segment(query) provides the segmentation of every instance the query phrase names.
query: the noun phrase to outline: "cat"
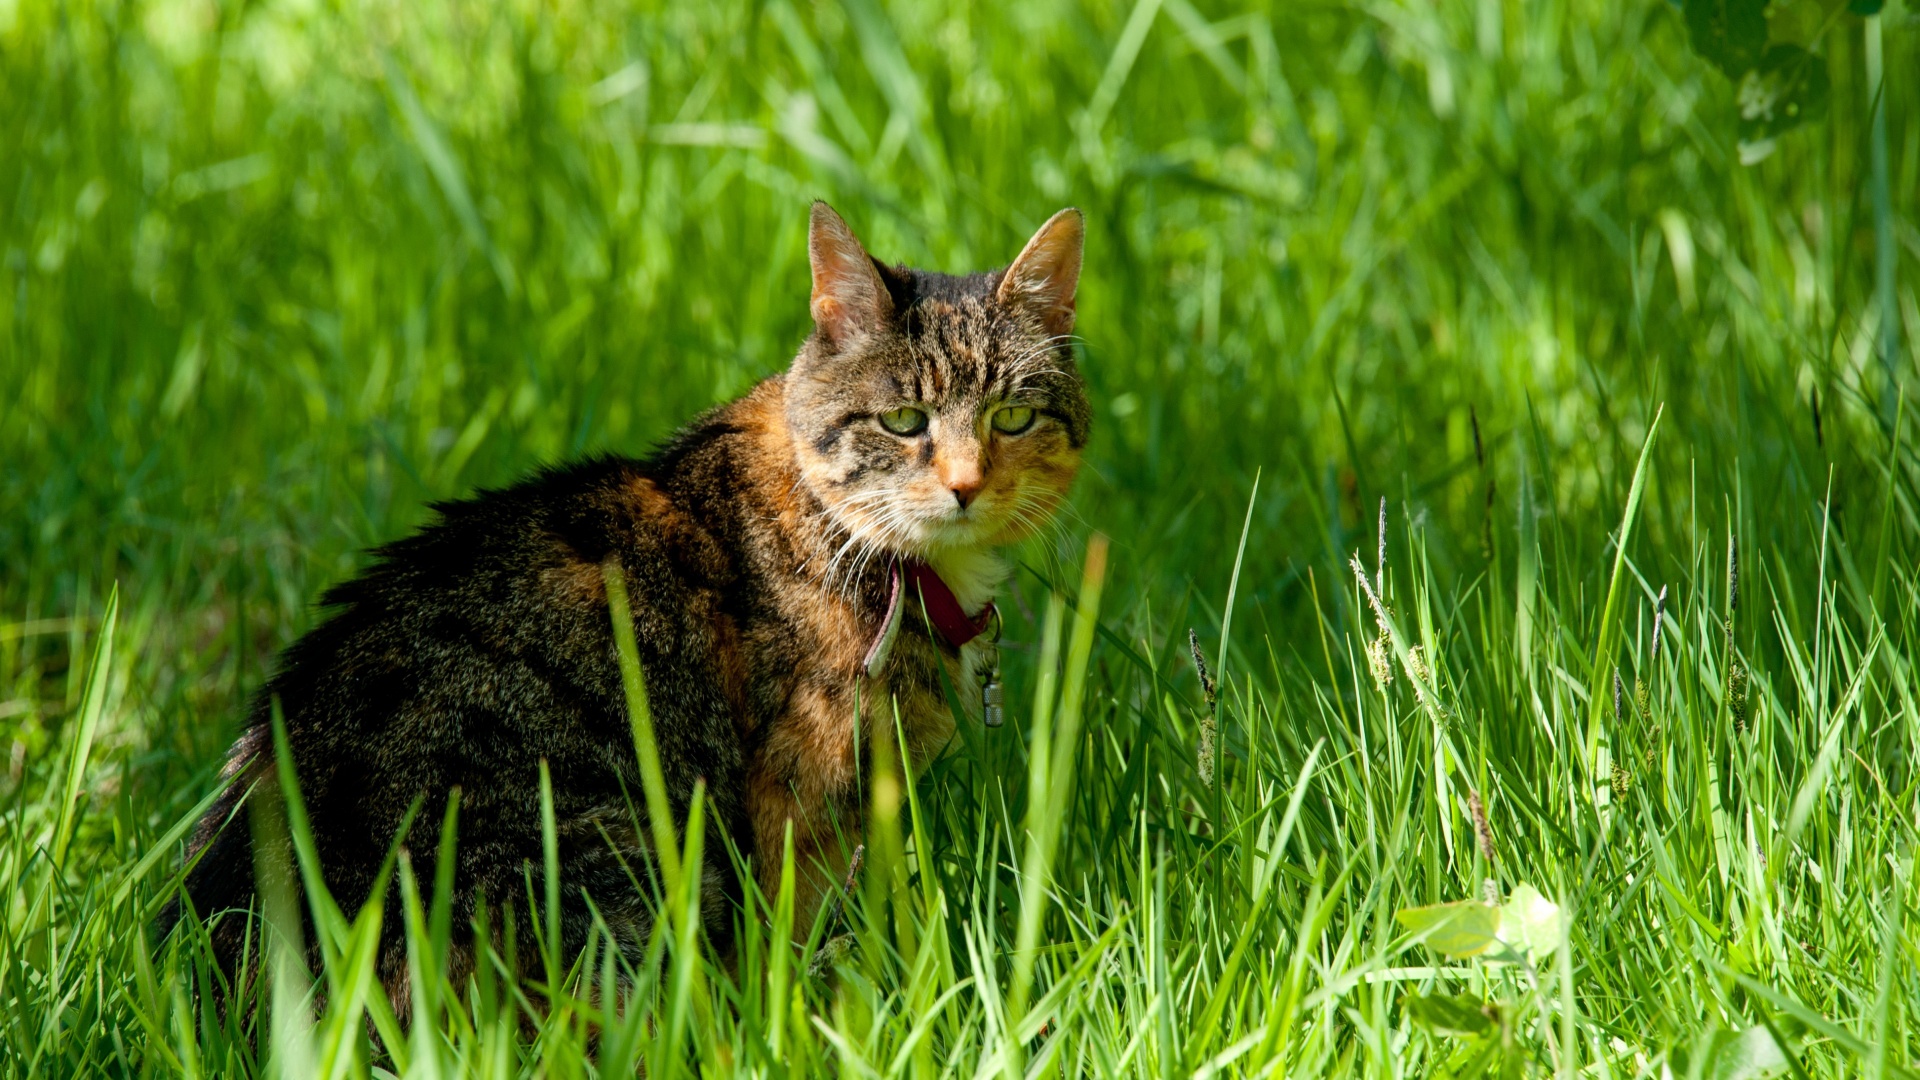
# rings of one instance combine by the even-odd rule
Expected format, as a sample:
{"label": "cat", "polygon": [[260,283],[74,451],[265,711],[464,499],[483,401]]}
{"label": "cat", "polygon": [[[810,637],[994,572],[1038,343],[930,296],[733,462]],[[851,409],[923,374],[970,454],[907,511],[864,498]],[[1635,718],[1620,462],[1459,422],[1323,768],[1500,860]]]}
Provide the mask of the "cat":
{"label": "cat", "polygon": [[[729,837],[768,897],[778,888],[786,832],[791,828],[797,865],[796,925],[805,928],[844,872],[862,823],[860,768],[873,757],[863,740],[891,736],[895,706],[915,766],[936,757],[954,736],[949,687],[970,714],[993,716],[991,601],[1008,573],[996,551],[1044,528],[1065,497],[1090,432],[1090,409],[1071,345],[1085,227],[1076,209],[1053,215],[1004,271],[956,276],[887,265],[871,257],[831,207],[813,203],[809,228],[813,329],[788,370],[698,418],[643,460],[608,455],[543,471],[517,485],[437,506],[438,522],[378,550],[372,568],[323,595],[331,616],[285,650],[226,760],[224,791],[190,837],[183,893],[210,926],[217,960],[234,973],[248,952],[255,860],[244,800],[276,784],[273,715],[278,708],[326,888],[349,915],[367,902],[406,814],[419,806],[404,842],[418,881],[432,882],[441,818],[457,788],[454,926],[519,903],[517,956],[536,957],[524,868],[543,866],[540,762],[549,765],[561,876],[560,949],[569,956],[585,945],[595,907],[617,946],[637,962],[651,931],[650,846],[611,618],[605,564],[622,569],[676,834],[698,781],[706,787],[702,923],[719,950],[728,952],[744,887],[722,842]],[[399,888],[389,889],[377,972],[403,1017],[407,969]],[[474,968],[477,946],[470,933],[454,942],[450,973],[457,987]]]}

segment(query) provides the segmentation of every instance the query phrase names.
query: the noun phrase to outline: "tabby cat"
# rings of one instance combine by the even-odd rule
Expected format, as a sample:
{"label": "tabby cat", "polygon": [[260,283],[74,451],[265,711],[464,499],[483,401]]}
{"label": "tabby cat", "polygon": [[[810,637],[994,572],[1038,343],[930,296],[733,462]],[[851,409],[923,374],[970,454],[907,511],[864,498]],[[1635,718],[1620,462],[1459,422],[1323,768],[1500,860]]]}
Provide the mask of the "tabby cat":
{"label": "tabby cat", "polygon": [[[455,927],[467,927],[477,910],[521,905],[519,956],[534,957],[523,868],[543,864],[539,762],[550,765],[562,879],[561,948],[571,953],[587,941],[590,898],[621,948],[637,958],[651,926],[649,829],[634,816],[642,791],[619,670],[604,568],[616,563],[624,575],[675,828],[682,828],[696,781],[708,792],[703,916],[710,938],[728,949],[742,887],[720,838],[731,838],[769,896],[778,883],[785,830],[793,830],[803,927],[841,875],[861,828],[859,740],[889,735],[896,703],[911,756],[922,765],[953,737],[949,686],[972,714],[993,714],[991,600],[1007,573],[995,550],[1041,529],[1065,496],[1089,432],[1089,409],[1070,345],[1084,228],[1077,210],[1056,213],[1005,271],[956,276],[886,265],[871,257],[832,208],[814,203],[809,234],[814,329],[788,370],[696,420],[644,460],[608,456],[543,471],[518,485],[439,506],[440,521],[379,551],[371,569],[323,596],[333,614],[284,652],[224,767],[229,786],[192,837],[184,892],[211,930],[222,963],[235,970],[246,947],[256,861],[244,803],[252,789],[275,790],[272,715],[277,702],[327,888],[349,913],[366,903],[403,818],[420,803],[405,843],[418,879],[431,882],[442,811],[458,789]],[[407,985],[399,889],[389,890],[379,973],[396,999]],[[452,958],[457,986],[475,962],[471,934]]]}

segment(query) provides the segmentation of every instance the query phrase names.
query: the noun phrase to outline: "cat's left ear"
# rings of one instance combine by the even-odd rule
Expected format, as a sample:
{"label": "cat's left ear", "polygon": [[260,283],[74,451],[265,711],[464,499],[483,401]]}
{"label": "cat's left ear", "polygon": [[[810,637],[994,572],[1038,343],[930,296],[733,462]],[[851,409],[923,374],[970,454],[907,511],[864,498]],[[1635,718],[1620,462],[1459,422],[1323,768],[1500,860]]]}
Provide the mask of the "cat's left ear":
{"label": "cat's left ear", "polygon": [[1069,208],[1056,213],[1036,233],[1004,274],[997,290],[997,299],[1002,303],[1024,306],[1038,315],[1050,335],[1061,336],[1072,333],[1075,315],[1075,299],[1082,262],[1084,227],[1082,215],[1077,209]]}

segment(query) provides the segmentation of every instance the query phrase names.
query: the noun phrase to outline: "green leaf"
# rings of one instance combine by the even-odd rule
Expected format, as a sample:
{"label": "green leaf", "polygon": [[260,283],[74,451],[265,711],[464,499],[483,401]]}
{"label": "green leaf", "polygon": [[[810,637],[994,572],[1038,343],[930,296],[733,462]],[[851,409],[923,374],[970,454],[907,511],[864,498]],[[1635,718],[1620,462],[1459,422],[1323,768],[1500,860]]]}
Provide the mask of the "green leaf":
{"label": "green leaf", "polygon": [[1399,910],[1395,918],[1432,950],[1451,957],[1473,957],[1492,951],[1498,954],[1490,959],[1512,961],[1523,957],[1535,963],[1552,954],[1561,945],[1565,934],[1560,907],[1525,882],[1514,889],[1504,904],[1498,906],[1477,901],[1460,901]]}
{"label": "green leaf", "polygon": [[1500,910],[1499,939],[1515,951],[1526,954],[1530,960],[1537,961],[1551,954],[1561,943],[1563,934],[1561,911],[1558,905],[1547,899],[1531,885],[1523,883],[1515,888]]}
{"label": "green leaf", "polygon": [[1497,1013],[1483,1000],[1471,994],[1451,995],[1433,995],[1411,994],[1404,1000],[1408,1015],[1417,1024],[1435,1034],[1446,1036],[1467,1036],[1477,1034],[1490,1028]]}
{"label": "green leaf", "polygon": [[1831,87],[1826,61],[1798,46],[1778,45],[1769,48],[1757,67],[1745,75],[1740,84],[1738,102],[1740,112],[1739,133],[1744,163],[1766,156],[1762,151],[1756,158],[1748,147],[1759,149],[1776,136],[1800,124],[1825,114]]}
{"label": "green leaf", "polygon": [[1730,78],[1737,79],[1760,63],[1766,48],[1768,29],[1765,12],[1769,0],[1686,0],[1683,11],[1691,45],[1695,53],[1717,66]]}
{"label": "green leaf", "polygon": [[77,807],[93,743],[103,712],[110,681],[113,658],[113,641],[119,605],[117,581],[108,598],[90,663],[81,705],[68,750],[63,792],[53,846],[53,863],[63,866],[69,844],[78,820]]}
{"label": "green leaf", "polygon": [[[1614,561],[1590,669],[1596,686],[1600,683],[1615,652],[1620,629],[1615,617],[1626,589],[1628,544],[1648,477],[1651,451],[1664,411],[1664,404],[1656,408],[1646,434],[1632,478],[1614,549]],[[1585,759],[1597,778],[1599,772],[1598,748],[1606,715],[1605,694],[1595,693],[1592,698],[1584,749]]]}
{"label": "green leaf", "polygon": [[1408,930],[1423,937],[1423,942],[1428,948],[1450,957],[1469,957],[1481,954],[1499,943],[1501,909],[1478,901],[1460,901],[1399,910],[1394,917]]}
{"label": "green leaf", "polygon": [[1712,1051],[1704,1075],[1715,1080],[1757,1080],[1778,1075],[1788,1070],[1788,1062],[1778,1043],[1764,1026],[1757,1025],[1718,1044]]}

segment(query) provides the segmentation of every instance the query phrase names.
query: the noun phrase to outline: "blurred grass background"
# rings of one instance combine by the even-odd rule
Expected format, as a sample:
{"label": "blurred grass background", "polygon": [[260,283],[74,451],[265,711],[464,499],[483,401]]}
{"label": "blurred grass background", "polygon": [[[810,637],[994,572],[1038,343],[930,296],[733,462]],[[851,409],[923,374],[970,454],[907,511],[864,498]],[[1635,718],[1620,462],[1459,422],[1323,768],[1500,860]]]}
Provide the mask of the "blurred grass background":
{"label": "blurred grass background", "polygon": [[[1862,19],[1813,0],[1774,3],[1776,35],[1812,32],[1834,75],[1831,108],[1752,167],[1738,163],[1736,87],[1689,52],[1681,10],[1661,0],[1380,0],[1241,8],[1200,0],[954,4],[838,0],[703,4],[310,0],[4,1],[0,13],[0,730],[11,754],[5,786],[22,804],[60,758],[108,588],[122,588],[118,670],[96,746],[101,852],[129,850],[196,800],[273,652],[312,623],[317,593],[358,566],[359,551],[424,521],[427,505],[591,449],[642,451],[697,411],[782,368],[807,331],[806,204],[828,198],[880,258],[955,271],[1001,265],[1053,209],[1080,205],[1090,224],[1079,328],[1098,421],[1065,552],[1094,528],[1115,539],[1104,618],[1158,670],[1179,661],[1187,625],[1218,625],[1256,472],[1229,669],[1240,673],[1248,708],[1360,708],[1318,653],[1324,628],[1366,630],[1345,557],[1372,548],[1379,499],[1442,611],[1438,633],[1474,640],[1480,723],[1533,725],[1539,695],[1604,693],[1586,669],[1552,675],[1540,649],[1588,654],[1630,476],[1657,407],[1664,407],[1635,554],[1650,589],[1675,574],[1701,588],[1688,618],[1708,620],[1727,535],[1740,537],[1756,602],[1787,606],[1741,631],[1762,671],[1824,632],[1830,552],[1859,584],[1845,618],[1860,637],[1898,610],[1888,649],[1912,633],[1913,450],[1889,439],[1920,335],[1920,35],[1904,3],[1882,13],[1898,354],[1881,364]],[[1097,653],[1095,685],[1147,727],[1176,672],[1128,690]],[[1912,740],[1879,729],[1860,757],[1907,777]],[[1818,738],[1771,750],[1783,777],[1810,769]],[[1902,659],[1874,677],[1891,702],[1912,670]],[[1529,614],[1530,574],[1556,617]],[[1394,791],[1425,790],[1416,759]],[[1417,892],[1443,899],[1438,862]],[[1156,739],[1189,740],[1184,712]]]}

